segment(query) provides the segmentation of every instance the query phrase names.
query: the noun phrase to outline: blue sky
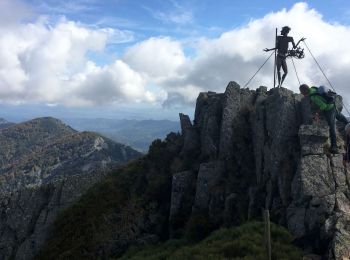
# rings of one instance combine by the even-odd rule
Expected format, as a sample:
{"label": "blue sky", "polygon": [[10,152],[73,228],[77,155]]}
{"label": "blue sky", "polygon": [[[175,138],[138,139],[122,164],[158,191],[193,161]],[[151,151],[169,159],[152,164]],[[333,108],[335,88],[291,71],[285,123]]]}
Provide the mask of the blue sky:
{"label": "blue sky", "polygon": [[[344,0],[282,1],[270,1],[253,0],[249,1],[151,0],[146,1],[126,0],[1,0],[0,7],[0,29],[2,36],[0,43],[0,103],[4,111],[2,117],[22,118],[19,114],[21,109],[35,113],[24,113],[27,117],[45,115],[66,115],[83,116],[100,117],[104,115],[120,117],[155,118],[176,119],[179,112],[189,113],[192,117],[196,97],[200,91],[214,91],[223,92],[228,82],[234,80],[243,85],[267,57],[261,50],[272,45],[274,28],[288,25],[292,27],[291,35],[296,39],[305,37],[332,80],[346,99],[350,98],[346,85],[350,78],[346,75],[350,67],[350,51],[347,46],[350,39],[350,3]],[[324,80],[308,55],[305,59],[296,63],[302,80],[311,84],[324,84]],[[270,61],[249,87],[253,89],[261,85],[271,86]],[[297,90],[298,82],[291,71],[286,81],[286,87]],[[340,59],[335,59],[340,50],[343,54]]]}
{"label": "blue sky", "polygon": [[[103,27],[109,27],[121,30],[131,31],[133,39],[125,43],[111,44],[108,50],[116,55],[121,54],[123,50],[133,42],[144,40],[150,37],[168,36],[185,40],[192,37],[217,37],[224,32],[247,24],[250,20],[262,17],[268,13],[278,11],[284,8],[289,9],[296,3],[302,1],[280,0],[282,1],[268,0],[263,1],[259,0],[242,1],[238,0],[221,0],[217,1],[203,0],[188,0],[184,1],[168,0],[150,0],[146,1],[130,0],[41,0],[27,0],[26,2],[39,14],[59,17],[64,16],[70,20],[80,22],[90,26]],[[306,1],[310,8],[314,8],[322,14],[327,21],[346,24],[350,24],[350,3],[346,0],[314,0]]]}
{"label": "blue sky", "polygon": [[[243,25],[251,19],[261,17],[270,12],[275,12],[285,8],[289,9],[296,3],[301,1],[282,0],[278,1],[272,0],[253,0],[249,1],[227,0],[212,1],[206,0],[188,0],[184,1],[166,0],[150,0],[146,1],[130,0],[43,0],[25,0],[36,12],[47,15],[64,15],[69,19],[93,25],[96,24],[125,29],[134,30],[147,37],[163,34],[177,36],[185,36],[189,33],[197,33],[201,36],[212,35],[213,28],[224,31]],[[350,20],[350,6],[348,0],[334,0],[330,1],[322,0],[315,0],[311,1],[305,1],[310,8],[314,8],[324,15],[327,20],[332,21],[348,23]],[[178,29],[175,33],[171,32],[174,28]],[[168,17],[162,17],[162,13]]]}

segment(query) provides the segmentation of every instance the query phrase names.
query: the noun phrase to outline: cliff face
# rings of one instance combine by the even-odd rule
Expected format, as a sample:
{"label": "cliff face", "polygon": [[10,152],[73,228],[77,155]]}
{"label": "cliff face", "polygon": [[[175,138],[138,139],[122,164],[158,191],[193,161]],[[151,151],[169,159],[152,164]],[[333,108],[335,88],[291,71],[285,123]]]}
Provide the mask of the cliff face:
{"label": "cliff face", "polygon": [[296,238],[296,243],[306,251],[325,256],[330,259],[341,259],[350,254],[350,200],[348,174],[342,163],[342,155],[330,155],[325,145],[328,138],[328,128],[325,122],[311,124],[309,102],[291,91],[283,88],[278,88],[268,91],[263,86],[255,91],[240,88],[236,83],[230,82],[224,94],[217,94],[212,92],[202,93],[198,96],[193,126],[187,116],[180,115],[184,143],[181,154],[183,160],[191,156],[198,166],[196,169],[184,169],[173,176],[170,216],[171,235],[176,236],[186,222],[196,215],[206,216],[210,226],[214,228],[224,224],[238,224],[245,220],[261,217],[261,209],[265,208],[270,210],[272,220],[287,227]]}
{"label": "cliff face", "polygon": [[0,210],[0,259],[30,259],[38,252],[45,240],[55,219],[60,212],[71,205],[89,188],[104,177],[107,171],[121,165],[129,160],[139,157],[141,154],[123,145],[115,143],[95,133],[83,132],[78,132],[54,118],[39,118],[24,123],[11,126],[0,130]]}
{"label": "cliff face", "polygon": [[75,203],[80,197],[84,193],[92,186],[106,176],[103,172],[89,172],[82,175],[77,175],[57,181],[43,185],[39,185],[32,188],[23,188],[5,196],[0,196],[0,229],[1,233],[0,238],[0,259],[32,259],[37,253],[45,242],[51,230],[56,217],[65,209]]}

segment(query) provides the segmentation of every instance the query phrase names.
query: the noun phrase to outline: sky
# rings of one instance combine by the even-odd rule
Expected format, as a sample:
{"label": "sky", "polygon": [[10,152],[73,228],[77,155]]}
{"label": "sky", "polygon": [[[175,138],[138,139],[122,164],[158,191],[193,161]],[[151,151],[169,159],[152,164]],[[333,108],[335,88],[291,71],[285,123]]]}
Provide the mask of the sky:
{"label": "sky", "polygon": [[[290,35],[297,41],[303,37],[335,88],[349,106],[350,94],[348,83],[350,79],[350,4],[347,0],[280,1],[266,0],[234,1],[222,0],[213,1],[205,0],[143,0],[0,0],[0,117],[19,120],[40,116],[128,118],[147,119],[166,119],[177,120],[179,112],[188,113],[192,118],[197,95],[204,91],[224,92],[229,81],[235,81],[243,87],[269,55],[261,50],[267,47],[273,47],[275,29],[287,25],[292,28]],[[294,61],[300,81],[312,85],[329,85],[303,44],[306,55],[304,59]],[[271,58],[247,87],[255,89],[262,85],[272,88],[273,84],[273,62]],[[299,83],[292,64],[288,59],[289,71],[284,86],[298,92]]]}

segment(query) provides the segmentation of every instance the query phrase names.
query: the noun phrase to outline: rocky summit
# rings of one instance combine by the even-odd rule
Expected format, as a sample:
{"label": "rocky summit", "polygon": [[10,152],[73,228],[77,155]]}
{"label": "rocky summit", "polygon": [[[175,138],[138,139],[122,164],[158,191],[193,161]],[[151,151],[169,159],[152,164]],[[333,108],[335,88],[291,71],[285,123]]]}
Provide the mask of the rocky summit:
{"label": "rocky summit", "polygon": [[46,239],[50,230],[50,226],[61,211],[71,205],[90,187],[103,178],[108,171],[123,164],[132,159],[139,157],[141,154],[128,147],[114,142],[97,134],[89,132],[78,132],[54,118],[39,118],[24,123],[12,125],[0,130],[0,201],[1,205],[0,232],[0,259],[29,259],[33,258]]}
{"label": "rocky summit", "polygon": [[[327,146],[329,135],[328,127],[325,121],[313,122],[310,100],[285,88],[277,88],[267,91],[267,87],[261,87],[256,90],[242,89],[234,82],[230,82],[224,94],[209,92],[199,94],[196,106],[194,122],[191,123],[188,116],[180,115],[182,129],[183,145],[181,152],[183,159],[196,153],[197,169],[178,172],[173,175],[170,216],[170,227],[173,235],[182,226],[178,223],[184,223],[194,215],[200,214],[206,216],[211,226],[217,227],[221,225],[239,224],[249,219],[261,218],[261,209],[269,209],[273,221],[288,228],[294,237],[296,244],[302,248],[306,254],[315,254],[327,259],[347,259],[350,255],[350,210],[349,175],[342,162],[342,154],[331,155],[328,151]],[[338,142],[343,145],[343,141],[339,138]]]}

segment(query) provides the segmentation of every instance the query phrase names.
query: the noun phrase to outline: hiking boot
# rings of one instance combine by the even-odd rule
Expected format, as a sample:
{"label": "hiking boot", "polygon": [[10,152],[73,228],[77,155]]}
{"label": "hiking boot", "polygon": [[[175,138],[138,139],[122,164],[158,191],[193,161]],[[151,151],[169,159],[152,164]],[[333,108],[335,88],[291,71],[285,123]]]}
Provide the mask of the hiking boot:
{"label": "hiking boot", "polygon": [[334,154],[338,154],[339,152],[338,148],[336,147],[331,147],[330,150],[331,153]]}

